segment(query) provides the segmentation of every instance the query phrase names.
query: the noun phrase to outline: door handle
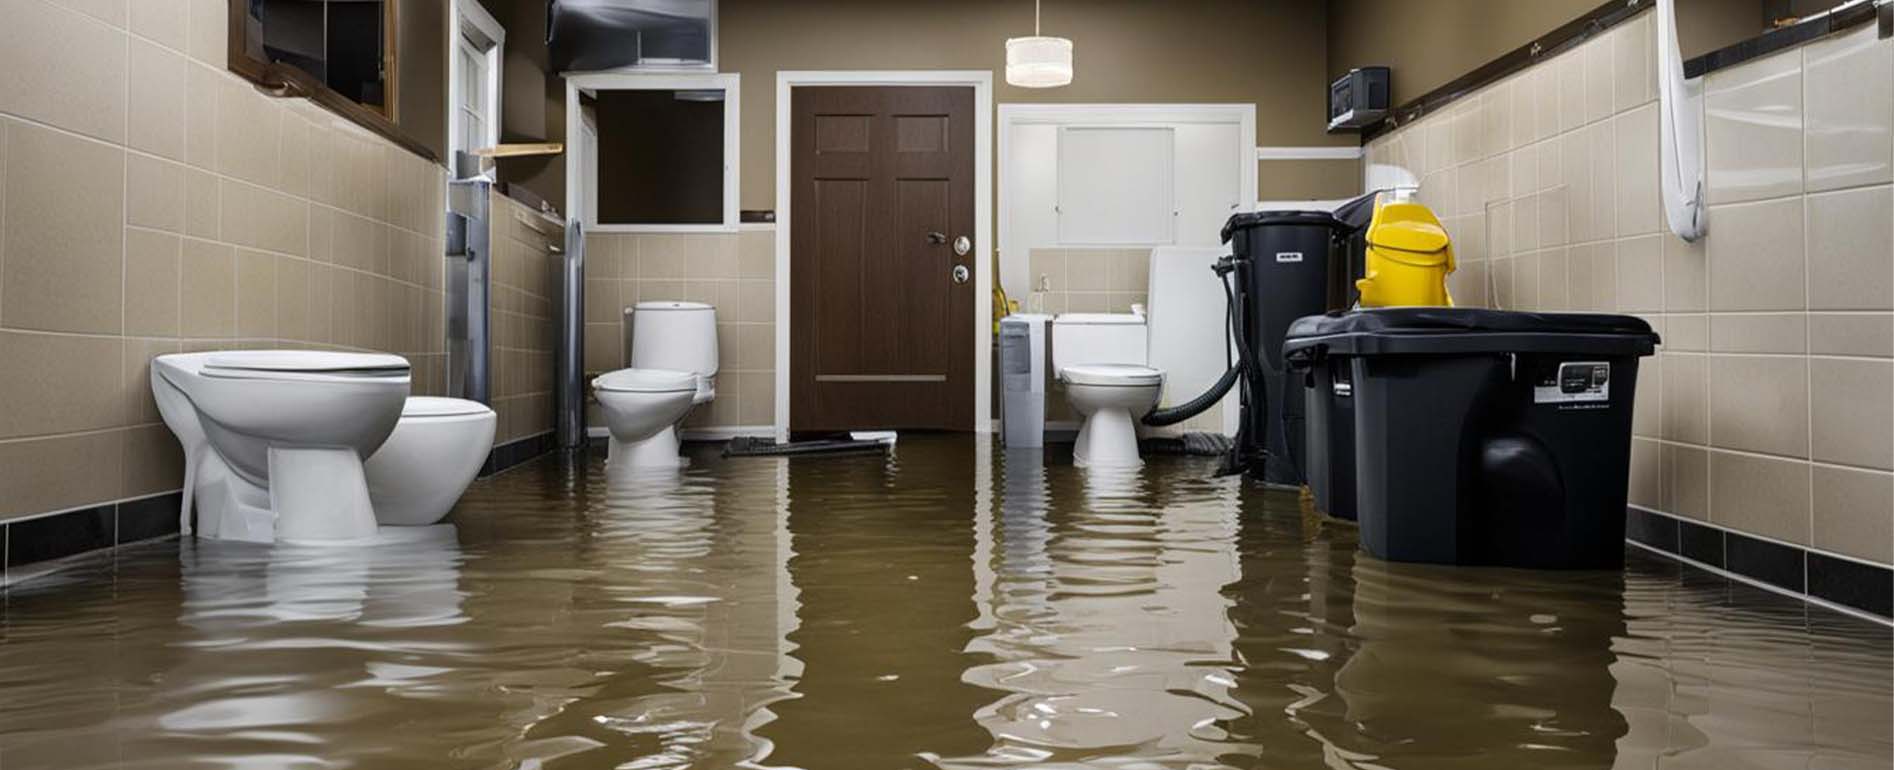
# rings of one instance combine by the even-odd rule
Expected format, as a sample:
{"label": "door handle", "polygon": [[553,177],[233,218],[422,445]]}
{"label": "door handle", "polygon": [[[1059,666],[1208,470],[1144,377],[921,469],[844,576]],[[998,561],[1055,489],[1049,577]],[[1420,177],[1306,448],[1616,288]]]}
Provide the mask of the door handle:
{"label": "door handle", "polygon": [[953,282],[957,285],[966,283],[970,278],[970,269],[965,265],[955,265],[952,270],[951,274]]}
{"label": "door handle", "polygon": [[929,244],[938,245],[947,243],[947,237],[944,233],[931,231],[926,234],[926,238]]}

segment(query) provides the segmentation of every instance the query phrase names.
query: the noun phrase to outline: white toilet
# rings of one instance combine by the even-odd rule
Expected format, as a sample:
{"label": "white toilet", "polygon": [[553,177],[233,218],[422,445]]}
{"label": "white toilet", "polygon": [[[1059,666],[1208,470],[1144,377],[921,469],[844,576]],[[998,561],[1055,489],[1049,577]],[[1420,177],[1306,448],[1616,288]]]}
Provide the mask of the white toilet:
{"label": "white toilet", "polygon": [[1075,464],[1094,466],[1135,466],[1141,464],[1137,442],[1136,421],[1158,404],[1164,381],[1164,371],[1147,366],[1147,325],[1142,313],[1120,314],[1067,313],[1055,317],[1052,323],[1052,355],[1054,372],[1064,386],[1068,399],[1083,420],[1074,448]]}
{"label": "white toilet", "polygon": [[481,469],[491,449],[498,418],[493,410],[478,402],[463,399],[417,396],[406,399],[398,424],[391,435],[364,464],[367,486],[376,519],[383,526],[424,526],[438,523],[452,508]]}
{"label": "white toilet", "polygon": [[373,539],[378,527],[364,474],[363,458],[373,454],[396,428],[411,386],[409,362],[396,355],[274,350],[214,352],[166,355],[155,358],[150,369],[154,396],[164,421],[180,439],[187,462],[180,530],[189,534],[194,503],[201,537],[256,541],[351,542]]}
{"label": "white toilet", "polygon": [[630,367],[595,377],[593,388],[610,433],[608,463],[615,466],[659,467],[680,465],[679,444],[676,428],[693,406],[714,400],[718,358],[715,311],[711,305],[692,302],[638,302],[631,311]]}

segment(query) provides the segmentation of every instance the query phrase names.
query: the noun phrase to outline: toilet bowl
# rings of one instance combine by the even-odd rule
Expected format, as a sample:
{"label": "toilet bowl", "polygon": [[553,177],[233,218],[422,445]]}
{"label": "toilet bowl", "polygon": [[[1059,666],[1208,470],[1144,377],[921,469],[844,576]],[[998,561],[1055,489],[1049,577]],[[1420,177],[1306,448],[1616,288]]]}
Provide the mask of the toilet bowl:
{"label": "toilet bowl", "polygon": [[373,454],[395,429],[411,385],[408,361],[394,355],[301,351],[229,351],[158,356],[151,365],[153,395],[164,421],[181,440],[186,464],[180,530],[189,534],[194,505],[199,536],[261,542],[286,541],[327,543],[360,541],[375,537],[377,524],[363,471],[363,458]]}
{"label": "toilet bowl", "polygon": [[1136,422],[1157,404],[1163,388],[1163,372],[1150,367],[1130,364],[1082,364],[1065,367],[1060,374],[1070,403],[1083,419],[1074,447],[1074,461],[1083,465],[1108,466],[1133,466],[1141,464],[1137,443]]}
{"label": "toilet bowl", "polygon": [[1135,466],[1141,464],[1137,441],[1137,420],[1158,404],[1164,381],[1164,371],[1146,365],[1146,326],[1143,314],[1063,314],[1053,319],[1052,348],[1054,370],[1066,392],[1067,399],[1083,420],[1074,448],[1074,464],[1097,466]]}
{"label": "toilet bowl", "polygon": [[692,372],[654,369],[622,369],[596,377],[591,385],[600,404],[610,435],[607,464],[616,467],[663,467],[681,464],[676,426],[692,408],[698,395],[699,377]]}
{"label": "toilet bowl", "polygon": [[376,520],[383,526],[426,526],[440,521],[452,508],[481,469],[492,447],[497,419],[495,411],[476,401],[435,397],[410,397],[405,401],[399,422],[390,436],[363,465]]}
{"label": "toilet bowl", "polygon": [[693,406],[713,401],[719,362],[715,308],[709,304],[678,301],[643,301],[626,310],[630,367],[595,377],[593,386],[611,436],[607,463],[615,466],[674,467],[684,462],[678,455],[679,440],[676,428]]}

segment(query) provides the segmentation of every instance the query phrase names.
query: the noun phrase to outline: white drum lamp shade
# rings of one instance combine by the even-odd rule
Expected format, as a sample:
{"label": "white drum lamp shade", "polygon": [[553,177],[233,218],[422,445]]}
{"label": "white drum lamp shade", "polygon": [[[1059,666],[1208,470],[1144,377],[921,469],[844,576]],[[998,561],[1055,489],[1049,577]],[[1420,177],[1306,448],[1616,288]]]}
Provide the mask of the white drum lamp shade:
{"label": "white drum lamp shade", "polygon": [[1006,82],[1013,86],[1029,88],[1048,88],[1068,85],[1073,80],[1073,43],[1068,38],[1036,36],[1011,38],[1006,41]]}

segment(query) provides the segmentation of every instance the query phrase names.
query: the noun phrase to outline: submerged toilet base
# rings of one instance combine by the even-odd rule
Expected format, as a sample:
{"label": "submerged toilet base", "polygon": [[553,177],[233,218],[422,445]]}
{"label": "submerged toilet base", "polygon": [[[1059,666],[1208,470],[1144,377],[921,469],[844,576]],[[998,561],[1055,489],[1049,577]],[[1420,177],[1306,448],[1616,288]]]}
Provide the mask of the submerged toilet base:
{"label": "submerged toilet base", "polygon": [[611,466],[660,468],[665,467],[680,467],[689,461],[680,455],[680,443],[675,426],[667,426],[647,438],[636,441],[622,441],[615,436],[611,437],[608,444],[607,464]]}
{"label": "submerged toilet base", "polygon": [[1098,409],[1085,420],[1076,438],[1073,451],[1075,464],[1083,466],[1114,467],[1128,467],[1142,465],[1139,453],[1135,425],[1128,409]]}

